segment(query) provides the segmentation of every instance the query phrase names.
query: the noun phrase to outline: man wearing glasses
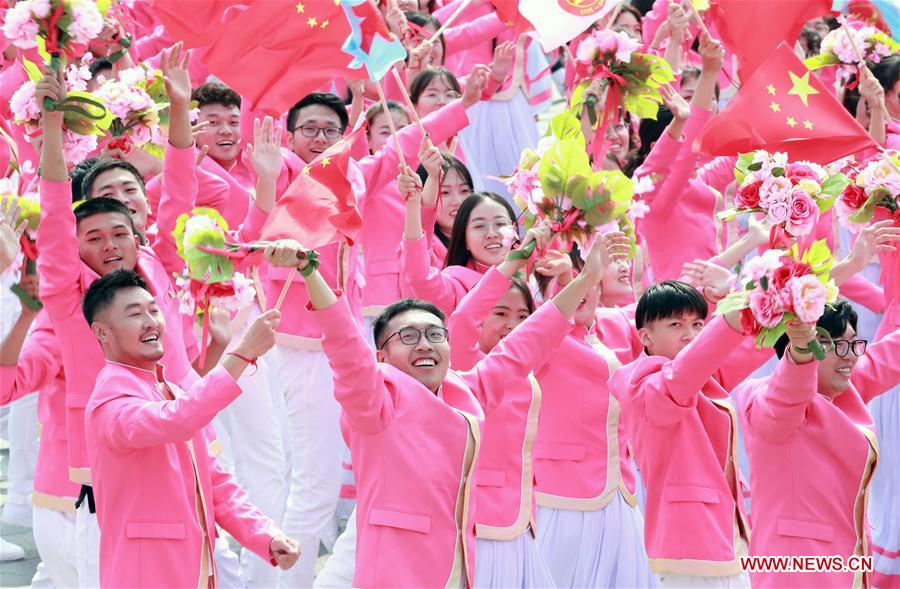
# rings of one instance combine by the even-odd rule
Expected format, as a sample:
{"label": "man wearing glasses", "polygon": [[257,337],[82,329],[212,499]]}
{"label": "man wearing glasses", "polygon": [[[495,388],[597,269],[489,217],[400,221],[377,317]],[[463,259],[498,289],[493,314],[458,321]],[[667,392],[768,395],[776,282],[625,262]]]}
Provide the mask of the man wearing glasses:
{"label": "man wearing glasses", "polygon": [[306,96],[290,109],[287,116],[288,144],[292,151],[306,163],[309,164],[341,138],[348,124],[349,116],[344,104],[338,96],[330,93],[315,92]]}
{"label": "man wearing glasses", "polygon": [[[846,564],[850,556],[872,556],[866,512],[869,486],[879,452],[872,418],[865,404],[900,383],[900,330],[894,331],[871,345],[856,337],[857,315],[847,300],[842,299],[827,308],[816,325],[793,325],[775,346],[781,360],[772,376],[745,383],[736,390],[745,442],[749,456],[753,530],[750,541],[751,556],[841,556]],[[866,572],[751,572],[752,586],[832,587],[869,586]],[[826,349],[826,357],[819,362],[808,351],[808,343],[817,337]],[[817,335],[816,327],[823,329],[831,336]]]}
{"label": "man wearing glasses", "polygon": [[[373,354],[343,294],[333,292],[317,270],[300,265],[310,299],[311,314],[324,333],[322,345],[334,372],[334,395],[342,407],[341,421],[350,442],[358,489],[355,587],[472,587],[475,543],[473,476],[480,443],[483,412],[474,394],[501,402],[510,382],[524,378],[552,353],[572,327],[572,317],[586,294],[601,279],[610,260],[623,257],[628,246],[617,245],[605,236],[597,240],[580,275],[505,338],[469,372],[449,370],[450,349],[442,311],[424,301],[404,298],[387,307],[375,321],[374,334],[377,351]],[[298,265],[296,242],[285,240],[268,247],[266,255],[275,266]],[[524,260],[503,262],[524,264]]]}

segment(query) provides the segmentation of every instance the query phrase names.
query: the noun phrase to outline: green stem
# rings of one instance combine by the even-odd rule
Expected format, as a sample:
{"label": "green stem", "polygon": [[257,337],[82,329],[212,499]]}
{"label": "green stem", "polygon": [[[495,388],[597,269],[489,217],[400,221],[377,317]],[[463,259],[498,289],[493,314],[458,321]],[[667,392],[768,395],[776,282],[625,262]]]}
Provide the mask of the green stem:
{"label": "green stem", "polygon": [[[59,72],[60,64],[59,53],[54,52],[51,56],[50,64],[50,68],[55,72]],[[56,102],[48,97],[44,98],[44,109],[47,111],[52,111],[56,110]]]}

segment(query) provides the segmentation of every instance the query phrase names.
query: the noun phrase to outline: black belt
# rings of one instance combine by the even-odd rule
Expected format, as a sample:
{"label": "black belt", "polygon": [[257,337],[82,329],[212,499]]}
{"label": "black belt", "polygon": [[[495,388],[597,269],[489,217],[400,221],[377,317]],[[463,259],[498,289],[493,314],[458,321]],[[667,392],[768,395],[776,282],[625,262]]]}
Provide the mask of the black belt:
{"label": "black belt", "polygon": [[79,496],[76,501],[75,505],[76,509],[81,506],[85,499],[87,499],[89,512],[92,514],[96,513],[94,497],[92,486],[82,484]]}

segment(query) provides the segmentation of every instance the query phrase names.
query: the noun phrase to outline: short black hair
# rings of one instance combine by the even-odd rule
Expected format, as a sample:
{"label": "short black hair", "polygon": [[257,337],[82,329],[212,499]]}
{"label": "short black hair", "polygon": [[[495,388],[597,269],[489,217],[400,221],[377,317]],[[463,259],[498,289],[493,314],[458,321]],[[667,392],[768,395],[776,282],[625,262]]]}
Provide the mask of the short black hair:
{"label": "short black hair", "polygon": [[385,335],[384,332],[388,323],[395,317],[401,314],[409,311],[418,310],[429,313],[439,318],[443,324],[445,321],[445,314],[438,308],[434,305],[424,300],[411,298],[403,298],[387,306],[377,317],[373,325],[373,335],[377,350],[383,345],[382,339]]}
{"label": "short black hair", "polygon": [[486,201],[492,201],[504,207],[514,228],[518,234],[517,218],[514,210],[509,202],[498,194],[488,191],[474,193],[465,199],[459,206],[453,225],[447,248],[447,257],[445,261],[445,267],[454,266],[467,266],[472,259],[472,255],[468,247],[466,236],[469,220],[474,209],[480,204]]}
{"label": "short black hair", "polygon": [[134,234],[139,234],[136,230],[129,210],[124,204],[117,200],[106,197],[100,197],[81,201],[74,210],[74,214],[76,219],[76,226],[80,224],[82,220],[99,214],[116,213],[122,214],[128,220],[128,224]]}
{"label": "short black hair", "polygon": [[221,83],[215,82],[208,82],[198,87],[192,91],[191,99],[197,101],[199,107],[214,104],[218,104],[229,107],[241,107],[241,98],[239,94],[229,87]]}
{"label": "short black hair", "polygon": [[[824,328],[832,338],[840,338],[844,333],[849,325],[855,332],[857,328],[858,316],[848,300],[840,298],[832,304],[826,306],[823,314],[816,323],[817,327]],[[774,348],[778,357],[782,357],[789,343],[788,335],[784,335],[775,343]]]}
{"label": "short black hair", "polygon": [[95,78],[99,72],[106,70],[113,70],[113,63],[109,59],[105,58],[100,58],[91,62],[88,66],[88,70],[92,78]]}
{"label": "short black hair", "polygon": [[286,123],[288,132],[294,132],[300,109],[314,105],[321,105],[334,111],[339,118],[342,133],[346,129],[349,123],[349,116],[345,104],[337,95],[330,93],[315,92],[307,95],[294,105],[288,112]]}
{"label": "short black hair", "polygon": [[94,281],[85,293],[82,303],[82,310],[88,325],[92,324],[97,316],[111,305],[118,291],[129,288],[140,288],[149,291],[146,281],[134,271],[125,269],[118,269]]}
{"label": "short black hair", "polygon": [[635,318],[635,325],[639,329],[656,320],[680,316],[686,313],[693,313],[705,319],[709,312],[708,304],[702,294],[693,286],[677,280],[669,280],[650,286],[643,294],[637,304]]}
{"label": "short black hair", "polygon": [[126,161],[112,158],[97,159],[92,167],[87,169],[81,181],[81,194],[83,198],[90,199],[96,179],[101,174],[109,170],[120,169],[124,170],[132,175],[140,186],[142,192],[146,197],[146,188],[144,179],[141,174],[134,165]]}
{"label": "short black hair", "polygon": [[92,157],[84,160],[74,166],[70,173],[71,181],[73,203],[81,200],[84,196],[82,187],[84,178],[89,170],[98,162],[100,161],[100,157]]}

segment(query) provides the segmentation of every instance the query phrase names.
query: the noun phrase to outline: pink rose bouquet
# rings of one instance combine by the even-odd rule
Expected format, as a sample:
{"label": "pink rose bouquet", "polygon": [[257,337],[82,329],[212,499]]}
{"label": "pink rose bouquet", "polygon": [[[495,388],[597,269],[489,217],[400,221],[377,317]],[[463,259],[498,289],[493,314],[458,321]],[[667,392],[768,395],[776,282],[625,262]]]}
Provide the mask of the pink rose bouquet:
{"label": "pink rose bouquet", "polygon": [[770,154],[764,151],[740,155],[734,172],[739,185],[734,196],[734,207],[719,214],[721,218],[728,219],[742,213],[763,213],[772,227],[772,244],[781,240],[777,237],[795,238],[809,235],[822,212],[826,211],[849,182],[846,176],[840,173],[834,174],[817,164],[809,162],[788,162],[785,153]]}
{"label": "pink rose bouquet", "polygon": [[900,208],[898,201],[900,197],[900,154],[889,155],[883,154],[871,160],[861,170],[851,166],[848,172],[850,182],[841,193],[836,202],[835,206],[840,222],[853,231],[858,231],[868,225],[878,209],[884,209],[894,216]]}
{"label": "pink rose bouquet", "polygon": [[127,154],[133,144],[160,158],[164,155],[165,139],[159,125],[166,122],[168,105],[162,75],[159,70],[149,70],[143,67],[133,67],[119,72],[118,77],[103,82],[97,90],[97,95],[104,100],[114,117],[109,129],[109,135],[117,139],[109,143],[109,148],[118,148]]}
{"label": "pink rose bouquet", "polygon": [[[838,66],[838,78],[844,83],[849,82],[857,72],[859,63],[858,55],[848,35],[852,36],[853,42],[862,54],[866,64],[870,66],[880,63],[882,59],[893,54],[900,52],[900,44],[893,40],[891,36],[874,27],[858,21],[848,23],[848,27],[843,26],[828,33],[822,40],[819,54],[808,58],[804,62],[810,70],[814,70],[829,66]],[[854,82],[851,87],[855,86]]]}
{"label": "pink rose bouquet", "polygon": [[[789,322],[816,323],[823,313],[826,305],[834,302],[838,294],[838,289],[829,275],[834,259],[824,239],[816,242],[800,256],[796,244],[787,250],[767,250],[764,254],[749,261],[743,269],[739,281],[739,286],[717,304],[716,314],[725,314],[732,311],[741,311],[742,325],[749,335],[755,335],[757,348],[772,347],[785,332]],[[824,348],[815,340],[811,345],[811,351],[820,360],[824,358]]]}

